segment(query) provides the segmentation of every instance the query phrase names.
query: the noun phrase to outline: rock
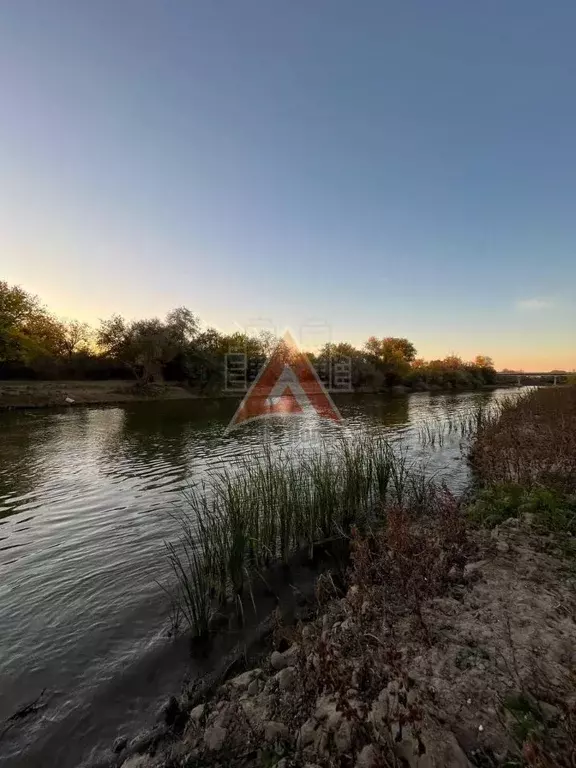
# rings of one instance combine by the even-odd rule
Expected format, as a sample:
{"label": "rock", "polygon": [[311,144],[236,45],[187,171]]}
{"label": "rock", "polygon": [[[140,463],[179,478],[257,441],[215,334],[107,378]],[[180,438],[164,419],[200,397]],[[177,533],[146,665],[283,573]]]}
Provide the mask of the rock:
{"label": "rock", "polygon": [[152,768],[155,764],[151,757],[147,755],[134,755],[122,763],[122,768]]}
{"label": "rock", "polygon": [[249,685],[247,689],[247,693],[252,696],[258,694],[260,687],[259,681],[255,678]]}
{"label": "rock", "polygon": [[314,747],[316,751],[316,757],[324,757],[329,758],[331,750],[330,745],[330,734],[324,729],[322,728],[318,731],[316,741]]}
{"label": "rock", "polygon": [[196,723],[200,721],[204,714],[207,706],[203,703],[198,705],[191,710],[189,718],[192,722],[196,722]]}
{"label": "rock", "polygon": [[363,747],[357,758],[355,766],[357,768],[376,768],[380,763],[377,750],[372,743]]}
{"label": "rock", "polygon": [[178,716],[180,709],[179,703],[174,696],[171,696],[159,709],[157,713],[156,720],[159,722],[164,722],[168,725],[172,725]]}
{"label": "rock", "polygon": [[282,723],[274,721],[269,721],[264,723],[264,737],[267,742],[285,741],[289,739],[290,735],[289,729]]}
{"label": "rock", "polygon": [[278,671],[281,670],[287,666],[287,663],[285,659],[283,654],[278,652],[279,651],[274,651],[271,656],[270,661],[273,668]]}
{"label": "rock", "polygon": [[182,741],[178,741],[170,745],[165,761],[165,765],[186,765],[186,760],[190,750],[190,744],[183,740]]}
{"label": "rock", "polygon": [[227,727],[233,718],[235,711],[235,705],[229,702],[224,702],[225,706],[221,708],[213,722],[213,725],[223,728]]}
{"label": "rock", "polygon": [[217,751],[221,749],[225,742],[227,734],[227,730],[219,725],[215,725],[205,731],[204,736],[204,743],[207,749],[211,751]]}
{"label": "rock", "polygon": [[276,674],[275,678],[278,682],[279,689],[284,690],[288,689],[292,684],[294,680],[295,676],[295,671],[294,667],[287,667]]}
{"label": "rock", "polygon": [[395,723],[391,729],[392,735],[395,742],[394,752],[404,763],[412,768],[418,768],[420,765],[419,757],[418,740],[415,738],[411,727],[407,725],[400,726],[400,723]]}
{"label": "rock", "polygon": [[497,551],[501,553],[505,553],[509,551],[510,547],[508,543],[502,540],[499,540],[496,545]]}
{"label": "rock", "polygon": [[448,573],[448,580],[452,582],[458,582],[462,577],[462,573],[461,569],[454,565],[450,569]]}
{"label": "rock", "polygon": [[127,741],[128,741],[126,736],[120,736],[115,739],[112,747],[112,751],[117,754],[121,752],[127,745]]}
{"label": "rock", "polygon": [[130,742],[127,749],[130,754],[139,753],[143,753],[147,751],[159,740],[166,734],[167,730],[165,724],[156,726],[151,730],[142,732],[134,737]]}
{"label": "rock", "polygon": [[240,703],[241,708],[245,716],[252,728],[257,729],[261,728],[262,722],[267,721],[270,717],[268,712],[271,702],[271,698],[265,691],[254,697],[248,697]]}
{"label": "rock", "polygon": [[305,747],[314,742],[316,738],[317,730],[317,723],[311,717],[302,725],[299,732],[298,740],[300,747]]}
{"label": "rock", "polygon": [[248,688],[252,681],[259,677],[262,672],[262,670],[258,668],[251,670],[249,670],[241,674],[234,678],[229,681],[230,685],[237,690],[244,690]]}
{"label": "rock", "polygon": [[382,736],[386,734],[388,723],[388,710],[387,695],[383,698],[373,702],[371,709],[368,715],[368,720],[372,725],[376,732]]}
{"label": "rock", "polygon": [[338,728],[343,718],[343,713],[337,710],[337,704],[335,696],[322,696],[317,701],[315,715],[316,721],[323,723],[327,730],[334,731]]}
{"label": "rock", "polygon": [[286,758],[282,758],[276,765],[275,768],[288,768],[288,763]]}
{"label": "rock", "polygon": [[440,757],[441,763],[443,765],[450,766],[450,768],[473,768],[465,753],[459,744],[454,734],[450,733],[445,738],[445,742],[443,746],[443,751]]}
{"label": "rock", "polygon": [[415,689],[411,689],[407,692],[406,703],[408,707],[414,706],[417,703],[418,699],[418,693]]}
{"label": "rock", "polygon": [[282,654],[287,666],[294,666],[297,661],[299,654],[300,648],[298,644],[294,643]]}
{"label": "rock", "polygon": [[464,578],[469,579],[481,575],[481,570],[486,564],[486,560],[481,560],[475,562],[467,563],[464,568]]}
{"label": "rock", "polygon": [[340,724],[334,735],[334,743],[337,750],[340,754],[346,753],[351,749],[352,741],[352,726],[350,720],[343,720]]}

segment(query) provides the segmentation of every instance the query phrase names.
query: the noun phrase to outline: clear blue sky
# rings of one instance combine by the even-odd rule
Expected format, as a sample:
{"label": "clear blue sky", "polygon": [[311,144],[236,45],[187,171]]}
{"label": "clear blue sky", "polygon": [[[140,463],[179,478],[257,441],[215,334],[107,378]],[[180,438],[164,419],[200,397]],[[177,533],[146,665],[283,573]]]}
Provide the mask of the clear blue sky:
{"label": "clear blue sky", "polygon": [[159,315],[182,303],[224,331],[263,317],[294,331],[311,318],[330,324],[333,338],[360,343],[369,335],[408,335],[423,356],[491,354],[500,367],[576,367],[576,2],[524,0],[386,2],[375,0],[1,0],[0,15],[0,277],[37,292],[56,313],[93,321],[117,311],[129,317]]}

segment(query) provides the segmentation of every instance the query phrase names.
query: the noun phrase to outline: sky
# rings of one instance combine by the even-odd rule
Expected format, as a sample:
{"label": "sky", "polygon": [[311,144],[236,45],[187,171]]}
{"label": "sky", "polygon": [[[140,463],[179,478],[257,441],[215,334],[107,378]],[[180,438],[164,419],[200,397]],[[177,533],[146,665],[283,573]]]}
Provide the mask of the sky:
{"label": "sky", "polygon": [[152,0],[1,0],[0,5],[0,278],[37,293],[54,313],[94,323],[117,312],[129,318],[162,316],[173,307],[187,305],[206,323],[224,331],[260,327],[291,331],[306,347],[330,339],[361,345],[368,336],[408,336],[423,357],[491,355],[499,368],[576,369],[576,4],[571,0],[486,0],[480,4],[458,0]]}

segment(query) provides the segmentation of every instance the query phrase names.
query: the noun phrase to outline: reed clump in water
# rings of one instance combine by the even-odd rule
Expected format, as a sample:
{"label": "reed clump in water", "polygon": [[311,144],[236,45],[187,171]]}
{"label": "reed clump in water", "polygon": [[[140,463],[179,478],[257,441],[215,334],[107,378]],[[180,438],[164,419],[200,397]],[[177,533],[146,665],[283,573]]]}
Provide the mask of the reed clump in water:
{"label": "reed clump in water", "polygon": [[481,399],[472,406],[458,413],[451,413],[442,418],[437,416],[422,423],[418,429],[418,437],[421,444],[425,447],[442,447],[448,438],[455,436],[466,442],[473,440],[481,431],[498,422],[503,413],[514,408],[517,403],[524,399],[528,395],[509,395],[497,401],[486,401]]}
{"label": "reed clump in water", "polygon": [[348,535],[352,526],[361,531],[384,521],[386,507],[391,504],[410,504],[413,508],[424,509],[436,492],[434,483],[413,467],[405,454],[395,452],[387,441],[379,439],[351,441],[343,440],[334,446],[296,457],[269,453],[237,467],[216,472],[205,483],[187,493],[189,511],[182,519],[183,534],[178,545],[169,545],[169,556],[176,579],[176,603],[194,635],[203,637],[208,631],[212,608],[232,598],[242,611],[242,597],[249,593],[254,579],[274,563],[286,563],[293,553],[305,547],[312,553],[315,544],[328,538]]}

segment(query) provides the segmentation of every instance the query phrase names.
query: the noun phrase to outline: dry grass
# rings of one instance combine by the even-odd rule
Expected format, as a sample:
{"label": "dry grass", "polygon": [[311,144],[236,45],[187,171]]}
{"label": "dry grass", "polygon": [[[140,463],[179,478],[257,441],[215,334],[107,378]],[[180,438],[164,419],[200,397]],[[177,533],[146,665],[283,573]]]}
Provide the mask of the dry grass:
{"label": "dry grass", "polygon": [[528,488],[542,486],[568,491],[576,491],[576,387],[557,387],[536,390],[518,401],[503,408],[497,419],[489,420],[480,426],[470,456],[473,467],[483,484],[517,484]]}

